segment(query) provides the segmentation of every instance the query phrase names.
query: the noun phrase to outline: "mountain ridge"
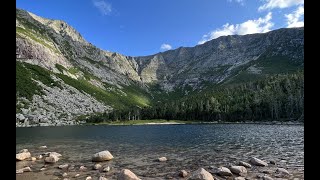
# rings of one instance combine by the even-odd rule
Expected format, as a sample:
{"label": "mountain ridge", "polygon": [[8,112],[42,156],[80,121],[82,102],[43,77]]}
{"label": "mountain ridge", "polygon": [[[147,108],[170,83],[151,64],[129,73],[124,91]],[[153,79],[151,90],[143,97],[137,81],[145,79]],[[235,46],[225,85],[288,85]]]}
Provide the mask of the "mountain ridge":
{"label": "mountain ridge", "polygon": [[[185,92],[190,91],[197,91],[207,88],[207,84],[216,85],[227,83],[233,83],[244,77],[255,78],[261,78],[269,74],[293,72],[303,68],[304,60],[304,28],[281,29],[261,34],[223,36],[194,47],[183,47],[147,56],[126,56],[121,54],[100,49],[85,40],[73,27],[62,21],[43,18],[23,10],[17,9],[16,28],[16,46],[17,62],[21,63],[19,67],[23,73],[29,72],[33,82],[37,82],[42,89],[47,89],[46,96],[54,102],[53,90],[41,82],[44,73],[46,78],[62,85],[54,87],[56,91],[62,93],[65,88],[80,96],[84,95],[89,98],[92,103],[82,103],[74,99],[72,93],[66,94],[64,98],[77,102],[80,108],[85,109],[84,112],[78,112],[75,107],[65,104],[71,110],[66,112],[62,109],[57,113],[53,110],[44,110],[51,104],[43,101],[44,95],[36,91],[29,92],[33,97],[29,99],[19,96],[19,91],[24,91],[22,86],[17,90],[18,98],[17,103],[19,107],[23,104],[31,104],[35,110],[31,114],[31,108],[17,108],[17,124],[39,124],[41,117],[45,117],[48,112],[52,111],[60,116],[52,115],[45,123],[54,124],[74,122],[75,118],[82,115],[112,111],[112,109],[124,108],[132,106],[142,107],[152,105],[155,97],[174,92],[178,89]],[[45,69],[26,65],[25,63],[39,66]],[[61,114],[67,118],[59,120]],[[275,64],[283,64],[274,68]],[[92,108],[86,109],[87,106]],[[98,103],[94,101],[98,99]]]}

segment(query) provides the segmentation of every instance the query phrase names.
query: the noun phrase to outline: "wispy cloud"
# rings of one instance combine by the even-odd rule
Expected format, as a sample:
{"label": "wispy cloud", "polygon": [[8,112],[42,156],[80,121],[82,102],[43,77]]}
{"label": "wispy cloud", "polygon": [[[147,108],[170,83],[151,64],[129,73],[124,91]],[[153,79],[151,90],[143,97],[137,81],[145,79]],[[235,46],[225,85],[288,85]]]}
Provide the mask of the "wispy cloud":
{"label": "wispy cloud", "polygon": [[221,36],[232,35],[236,34],[240,35],[258,33],[262,33],[270,31],[274,24],[271,21],[272,17],[272,13],[270,11],[264,18],[260,18],[253,20],[249,20],[240,24],[234,24],[236,25],[230,24],[228,23],[222,26],[222,28],[217,29],[203,36],[201,40],[197,44],[202,44],[210,40],[217,38]]}
{"label": "wispy cloud", "polygon": [[244,1],[246,0],[226,0],[229,2],[235,2],[241,4],[239,5],[244,5]]}
{"label": "wispy cloud", "polygon": [[300,27],[304,26],[304,8],[303,6],[299,6],[297,9],[297,10],[290,14],[286,14],[285,16],[287,20],[287,23],[288,27],[287,25],[288,28],[295,27]]}
{"label": "wispy cloud", "polygon": [[111,4],[106,1],[102,0],[94,0],[92,1],[94,6],[103,14],[101,15],[108,15],[112,12],[112,8]]}
{"label": "wispy cloud", "polygon": [[164,44],[161,45],[160,49],[165,51],[168,50],[172,49],[172,46],[169,44],[164,43]]}
{"label": "wispy cloud", "polygon": [[291,7],[291,6],[302,5],[304,4],[304,0],[264,0],[265,3],[257,9],[260,11],[269,9],[267,10],[270,10],[275,8],[279,8],[281,9]]}

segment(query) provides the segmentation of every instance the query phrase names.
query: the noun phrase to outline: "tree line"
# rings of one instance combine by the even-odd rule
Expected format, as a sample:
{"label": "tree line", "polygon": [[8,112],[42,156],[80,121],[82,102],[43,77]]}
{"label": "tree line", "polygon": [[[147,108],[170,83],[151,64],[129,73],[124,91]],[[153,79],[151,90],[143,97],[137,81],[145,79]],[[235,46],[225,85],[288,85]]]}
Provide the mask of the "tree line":
{"label": "tree line", "polygon": [[230,122],[235,121],[278,121],[297,120],[304,121],[303,117],[304,111],[304,72],[301,71],[293,74],[281,74],[270,76],[264,79],[253,82],[249,82],[241,84],[226,85],[204,92],[200,92],[196,95],[185,97],[176,101],[162,102],[152,105],[154,106],[140,108],[134,107],[123,110],[115,110],[109,113],[104,113],[91,116],[86,121],[96,123],[100,122],[124,120],[136,120],[159,119],[165,119],[201,121],[226,121]]}

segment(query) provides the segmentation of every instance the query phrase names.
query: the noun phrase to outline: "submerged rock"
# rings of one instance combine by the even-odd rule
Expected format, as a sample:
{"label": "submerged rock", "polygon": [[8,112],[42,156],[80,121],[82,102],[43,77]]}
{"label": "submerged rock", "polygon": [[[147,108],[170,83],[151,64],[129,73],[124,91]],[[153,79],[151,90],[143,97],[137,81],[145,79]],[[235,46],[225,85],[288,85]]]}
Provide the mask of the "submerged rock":
{"label": "submerged rock", "polygon": [[241,161],[239,163],[240,166],[243,166],[247,168],[251,168],[252,166],[248,163]]}
{"label": "submerged rock", "polygon": [[188,173],[186,172],[188,171],[182,170],[179,172],[179,176],[185,178],[183,177],[187,177]]}
{"label": "submerged rock", "polygon": [[159,163],[160,162],[164,162],[167,161],[167,158],[165,157],[162,157],[158,158]]}
{"label": "submerged rock", "polygon": [[102,168],[102,165],[100,164],[95,164],[93,167],[94,170],[98,170]]}
{"label": "submerged rock", "polygon": [[243,166],[231,166],[230,169],[231,172],[238,175],[242,176],[246,176],[247,174],[247,169]]}
{"label": "submerged rock", "polygon": [[117,178],[117,180],[142,180],[136,176],[133,172],[128,169],[122,169]]}
{"label": "submerged rock", "polygon": [[107,161],[112,159],[114,158],[110,152],[106,150],[107,151],[102,151],[97,153],[92,156],[92,161],[97,162]]}
{"label": "submerged rock", "polygon": [[217,174],[221,175],[222,176],[232,176],[232,174],[230,170],[228,168],[224,167],[219,167],[218,170]]}
{"label": "submerged rock", "polygon": [[261,166],[267,166],[269,165],[265,162],[257,158],[253,157],[250,159],[250,163],[254,165]]}
{"label": "submerged rock", "polygon": [[205,169],[201,168],[198,169],[198,170],[192,173],[191,177],[188,178],[188,180],[214,180],[213,176],[207,171]]}

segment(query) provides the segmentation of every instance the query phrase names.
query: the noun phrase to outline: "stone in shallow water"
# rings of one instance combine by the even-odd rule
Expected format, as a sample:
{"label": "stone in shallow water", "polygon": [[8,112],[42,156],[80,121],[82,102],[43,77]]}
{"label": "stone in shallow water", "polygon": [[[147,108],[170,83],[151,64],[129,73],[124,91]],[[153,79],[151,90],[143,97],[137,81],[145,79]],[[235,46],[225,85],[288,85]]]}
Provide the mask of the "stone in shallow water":
{"label": "stone in shallow water", "polygon": [[31,156],[30,152],[21,152],[17,154],[16,155],[16,160],[21,161],[31,157]]}
{"label": "stone in shallow water", "polygon": [[36,157],[31,157],[31,161],[36,161]]}
{"label": "stone in shallow water", "polygon": [[93,167],[94,170],[98,170],[102,168],[102,165],[100,164],[95,164]]}
{"label": "stone in shallow water", "polygon": [[286,169],[282,168],[277,168],[275,172],[277,177],[283,177],[291,175],[290,174]]}
{"label": "stone in shallow water", "polygon": [[274,179],[269,176],[265,175],[261,178],[264,180],[272,180]]}
{"label": "stone in shallow water", "polygon": [[28,167],[26,167],[16,170],[16,174],[20,174],[24,172],[31,172],[32,171],[30,167],[26,166]]}
{"label": "stone in shallow water", "polygon": [[133,172],[128,169],[122,169],[117,178],[117,180],[142,180],[136,176]]}
{"label": "stone in shallow water", "polygon": [[109,180],[107,178],[100,176],[98,180]]}
{"label": "stone in shallow water", "polygon": [[42,149],[46,149],[48,147],[46,146],[41,146],[38,148]]}
{"label": "stone in shallow water", "polygon": [[230,170],[228,168],[224,167],[219,167],[218,170],[217,174],[221,175],[222,176],[232,176],[232,174]]}
{"label": "stone in shallow water", "polygon": [[164,162],[167,161],[167,158],[165,157],[162,157],[158,158],[159,163],[160,162]]}
{"label": "stone in shallow water", "polygon": [[97,162],[107,161],[112,159],[114,158],[110,152],[106,150],[107,151],[102,151],[97,153],[92,156],[92,161]]}
{"label": "stone in shallow water", "polygon": [[80,175],[81,174],[77,174],[73,177],[79,177]]}
{"label": "stone in shallow water", "polygon": [[247,169],[243,166],[231,166],[230,169],[231,172],[238,175],[242,176],[246,176],[247,172]]}
{"label": "stone in shallow water", "polygon": [[86,180],[92,180],[92,178],[93,177],[90,176],[86,177]]}
{"label": "stone in shallow water", "polygon": [[183,170],[182,169],[179,173],[179,176],[182,177],[186,177],[188,175],[187,171]]}
{"label": "stone in shallow water", "polygon": [[235,177],[234,180],[247,180],[243,177]]}
{"label": "stone in shallow water", "polygon": [[65,177],[69,175],[65,172],[65,173],[62,174],[62,177]]}
{"label": "stone in shallow water", "polygon": [[261,166],[267,166],[269,165],[265,162],[257,158],[253,157],[250,159],[250,163],[254,165]]}
{"label": "stone in shallow water", "polygon": [[270,164],[276,165],[276,161],[274,160],[270,160]]}
{"label": "stone in shallow water", "polygon": [[201,168],[198,169],[198,170],[192,173],[191,177],[188,178],[188,180],[214,180],[213,176],[207,171],[205,169]]}
{"label": "stone in shallow water", "polygon": [[108,166],[104,168],[103,171],[104,172],[109,172],[110,171],[110,167]]}
{"label": "stone in shallow water", "polygon": [[86,171],[88,169],[84,166],[80,166],[79,170],[82,171]]}
{"label": "stone in shallow water", "polygon": [[241,161],[239,163],[240,166],[243,166],[247,168],[251,168],[252,166],[248,163]]}
{"label": "stone in shallow water", "polygon": [[46,162],[44,163],[56,163],[59,159],[60,158],[55,155],[51,155],[48,157],[46,157],[44,161]]}

